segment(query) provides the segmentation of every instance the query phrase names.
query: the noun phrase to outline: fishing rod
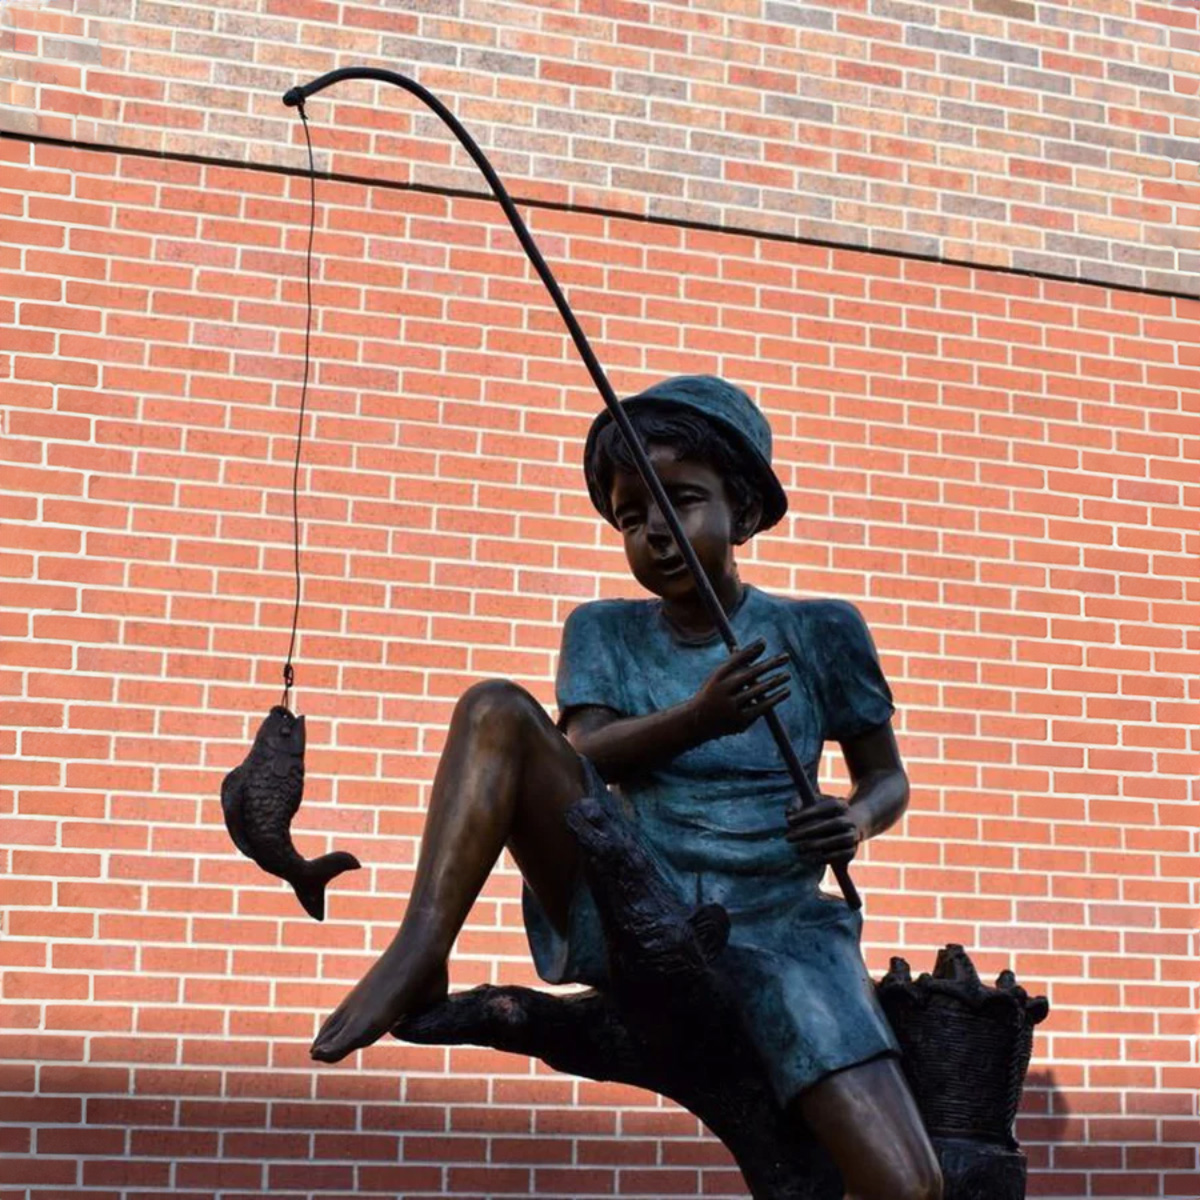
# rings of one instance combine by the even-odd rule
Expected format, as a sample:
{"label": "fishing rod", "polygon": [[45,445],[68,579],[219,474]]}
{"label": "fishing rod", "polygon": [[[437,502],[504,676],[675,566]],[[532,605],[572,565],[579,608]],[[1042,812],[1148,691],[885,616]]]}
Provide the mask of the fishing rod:
{"label": "fishing rod", "polygon": [[[289,89],[281,98],[285,106],[298,108],[303,118],[306,99],[344,80],[371,80],[393,84],[417,97],[443,120],[481,170],[517,237],[550,294],[606,406],[625,439],[642,480],[650,492],[690,572],[705,608],[731,655],[740,648],[725,611],[682,528],[677,513],[651,463],[640,438],[629,419],[554,276],[490,161],[449,108],[422,84],[397,72],[377,67],[347,67],[328,72],[306,84]],[[817,796],[776,712],[770,708],[763,716],[792,778],[802,808],[816,804]],[[862,902],[844,863],[830,864],[847,905],[857,911]]]}

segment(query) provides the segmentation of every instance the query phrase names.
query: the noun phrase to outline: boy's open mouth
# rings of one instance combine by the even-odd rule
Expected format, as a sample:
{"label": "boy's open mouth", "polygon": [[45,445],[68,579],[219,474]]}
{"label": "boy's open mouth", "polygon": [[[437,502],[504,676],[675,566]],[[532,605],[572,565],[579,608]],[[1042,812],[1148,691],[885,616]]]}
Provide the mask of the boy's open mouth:
{"label": "boy's open mouth", "polygon": [[654,566],[657,573],[663,576],[670,576],[687,569],[687,564],[681,555],[674,555],[662,559],[656,560]]}

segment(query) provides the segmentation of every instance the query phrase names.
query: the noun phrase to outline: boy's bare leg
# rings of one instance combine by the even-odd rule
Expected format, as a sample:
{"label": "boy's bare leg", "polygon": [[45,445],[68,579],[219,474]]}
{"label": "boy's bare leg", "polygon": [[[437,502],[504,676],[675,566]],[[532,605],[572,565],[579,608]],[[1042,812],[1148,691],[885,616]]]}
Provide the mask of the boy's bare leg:
{"label": "boy's bare leg", "polygon": [[850,1200],[941,1200],[943,1190],[940,1167],[897,1059],[884,1057],[831,1074],[803,1093],[796,1103],[809,1127],[831,1155],[841,1171]]}
{"label": "boy's bare leg", "polygon": [[382,956],[325,1022],[310,1049],[314,1058],[334,1062],[356,1049],[373,1043],[406,1014],[446,994],[446,957],[474,901],[506,843],[554,924],[564,929],[577,868],[578,846],[562,817],[584,788],[579,758],[530,694],[502,680],[472,686],[457,703],[435,779],[411,897],[398,933]]}

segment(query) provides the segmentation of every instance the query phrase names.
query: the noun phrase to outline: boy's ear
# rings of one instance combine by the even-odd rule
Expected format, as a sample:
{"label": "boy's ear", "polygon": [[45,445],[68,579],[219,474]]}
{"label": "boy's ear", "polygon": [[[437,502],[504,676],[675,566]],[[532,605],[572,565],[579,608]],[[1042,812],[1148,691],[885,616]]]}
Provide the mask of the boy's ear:
{"label": "boy's ear", "polygon": [[762,502],[756,498],[742,506],[734,521],[733,531],[733,538],[734,544],[740,546],[750,539],[757,527],[762,515]]}

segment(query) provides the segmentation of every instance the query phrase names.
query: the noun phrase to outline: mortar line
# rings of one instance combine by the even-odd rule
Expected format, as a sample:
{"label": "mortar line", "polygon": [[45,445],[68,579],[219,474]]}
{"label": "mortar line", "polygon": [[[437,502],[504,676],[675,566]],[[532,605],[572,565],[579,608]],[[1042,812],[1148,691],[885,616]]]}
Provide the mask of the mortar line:
{"label": "mortar line", "polygon": [[[629,212],[598,206],[524,198],[514,193],[513,203],[530,209],[586,215],[664,227],[742,237],[749,239],[846,251],[868,255],[1034,279],[1132,294],[1187,300],[1200,300],[1200,288],[1193,292],[1125,284],[1110,281],[914,252],[721,224]],[[165,151],[19,133],[0,129],[0,138],[72,149],[303,178],[309,175],[308,168],[225,159],[215,156]],[[332,171],[317,171],[318,180],[456,198],[497,202],[491,192],[405,182]]]}

